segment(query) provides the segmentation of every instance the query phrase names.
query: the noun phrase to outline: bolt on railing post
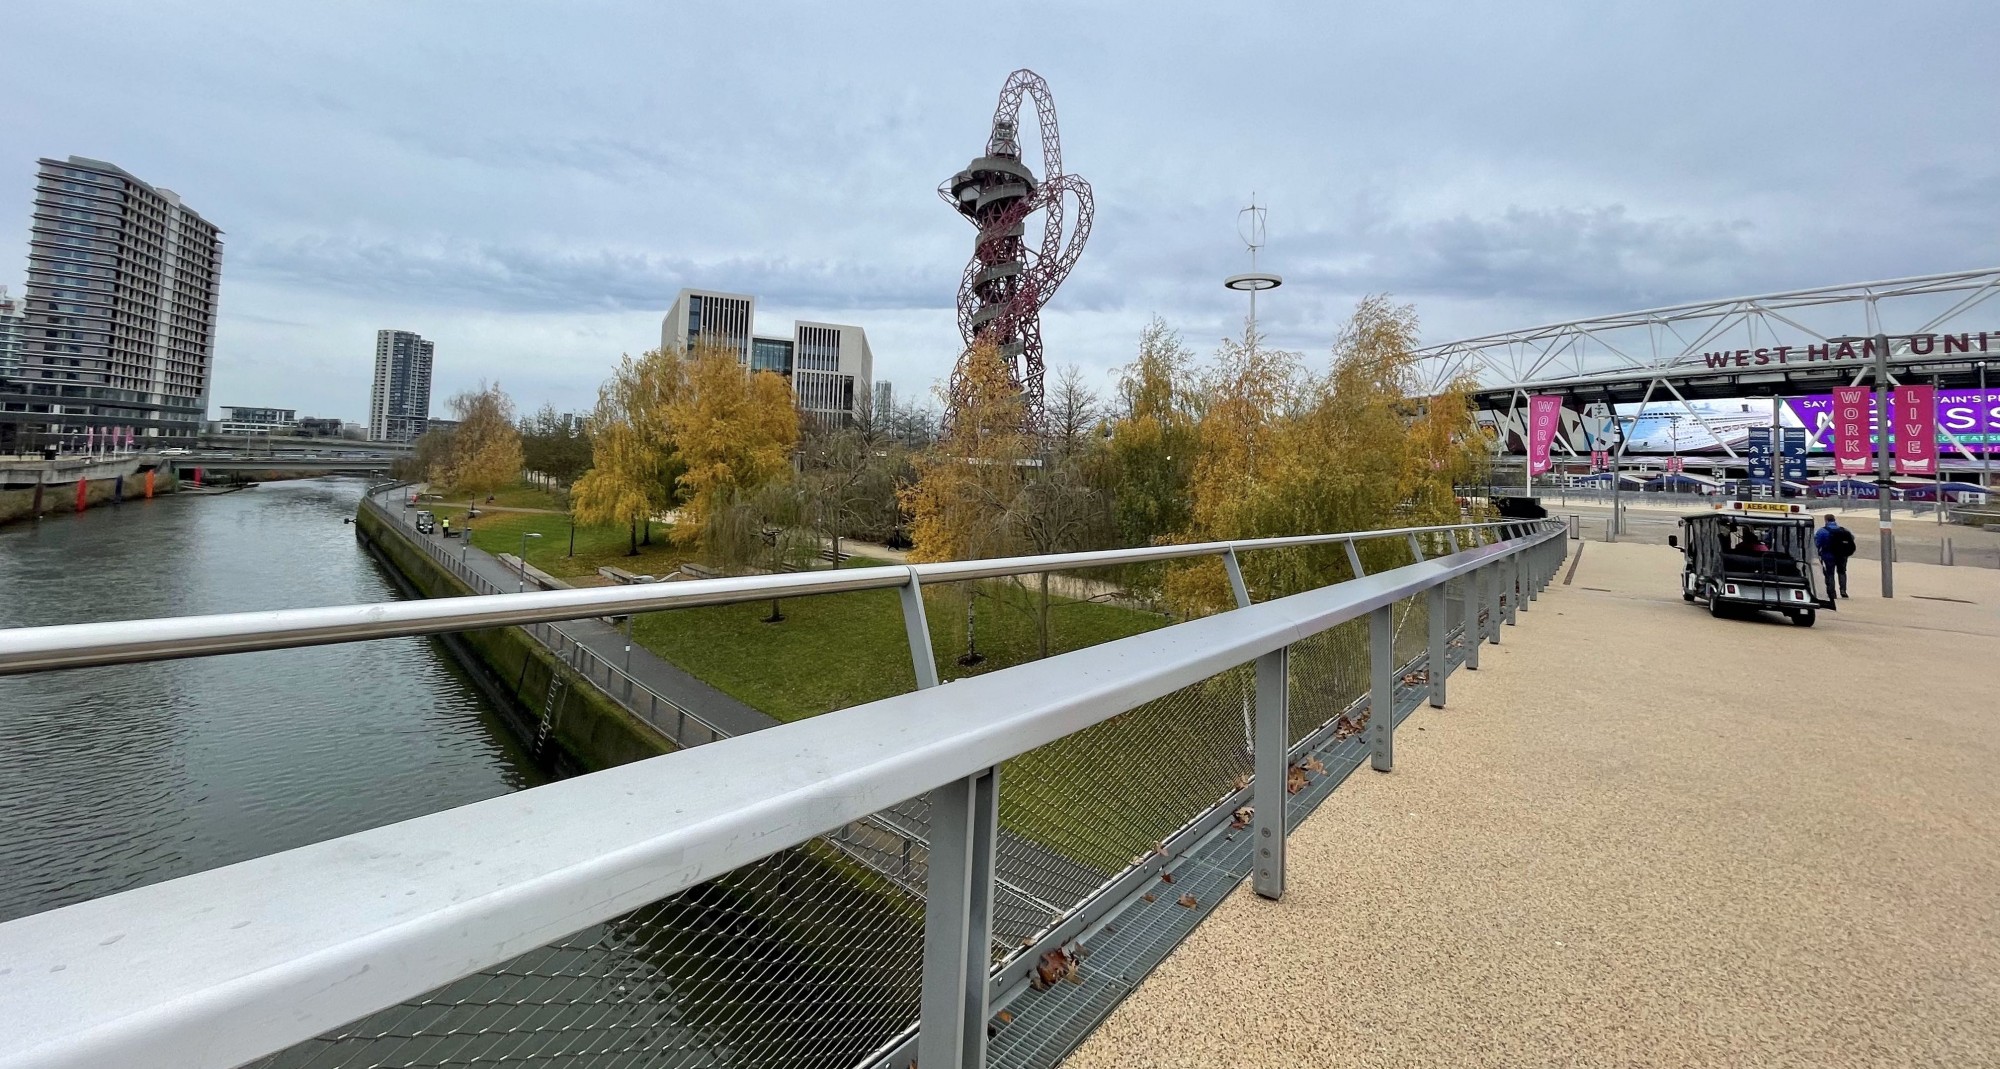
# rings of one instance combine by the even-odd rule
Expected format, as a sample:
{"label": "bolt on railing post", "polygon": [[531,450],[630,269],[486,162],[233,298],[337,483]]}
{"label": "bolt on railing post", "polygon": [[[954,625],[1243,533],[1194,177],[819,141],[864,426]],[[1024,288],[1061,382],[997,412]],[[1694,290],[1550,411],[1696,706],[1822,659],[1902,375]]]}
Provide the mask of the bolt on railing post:
{"label": "bolt on railing post", "polygon": [[1286,811],[1288,794],[1289,758],[1288,670],[1289,650],[1288,645],[1258,658],[1256,662],[1256,689],[1253,812],[1253,891],[1272,901],[1282,897],[1285,879]]}
{"label": "bolt on railing post", "polygon": [[1371,674],[1369,736],[1372,768],[1379,772],[1390,772],[1393,767],[1393,744],[1395,709],[1395,686],[1393,649],[1394,633],[1392,609],[1386,606],[1372,611],[1370,615],[1370,652]]}
{"label": "bolt on railing post", "polygon": [[1446,652],[1447,630],[1446,609],[1447,603],[1445,583],[1438,583],[1427,590],[1428,640],[1427,673],[1429,706],[1442,709],[1446,703],[1445,681],[1450,668]]}
{"label": "bolt on railing post", "polygon": [[939,681],[922,598],[919,574],[914,566],[909,566],[907,583],[899,590],[901,604],[917,687],[921,689],[937,686]]}
{"label": "bolt on railing post", "polygon": [[1349,538],[1344,543],[1347,558],[1355,578],[1363,577],[1365,573],[1355,545],[1353,539]]}
{"label": "bolt on railing post", "polygon": [[948,1069],[984,1069],[986,1058],[995,847],[998,812],[997,767],[932,790],[917,1064]]}

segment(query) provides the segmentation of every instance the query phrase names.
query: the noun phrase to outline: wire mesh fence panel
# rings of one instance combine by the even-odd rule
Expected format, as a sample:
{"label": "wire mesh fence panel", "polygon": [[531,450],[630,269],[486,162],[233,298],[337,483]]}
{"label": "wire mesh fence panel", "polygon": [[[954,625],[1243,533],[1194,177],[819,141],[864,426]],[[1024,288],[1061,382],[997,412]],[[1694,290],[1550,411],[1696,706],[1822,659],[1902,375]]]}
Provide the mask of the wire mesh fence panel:
{"label": "wire mesh fence panel", "polygon": [[878,876],[832,843],[817,839],[430,992],[257,1062],[256,1069],[340,1069],[503,1065],[537,1069],[658,1069],[745,1067],[848,1069],[914,1022],[919,1000],[922,918],[922,895]]}
{"label": "wire mesh fence panel", "polygon": [[1355,710],[1354,705],[1367,694],[1370,684],[1369,635],[1367,619],[1353,620],[1293,643],[1290,648],[1288,692],[1289,698],[1290,741],[1294,744],[1339,716],[1351,714],[1357,726],[1366,710]]}
{"label": "wire mesh fence panel", "polygon": [[1393,608],[1394,636],[1392,662],[1399,673],[1414,660],[1426,656],[1428,651],[1429,605],[1426,597],[1417,596],[1400,599]]}
{"label": "wire mesh fence panel", "polygon": [[1247,666],[1221,673],[1006,762],[999,773],[1002,832],[997,847],[997,877],[1019,899],[1017,912],[995,916],[995,945],[1008,952],[1059,919],[1110,878],[1152,853],[1158,844],[1234,790],[1251,771],[1241,708],[1253,685],[1253,672]]}

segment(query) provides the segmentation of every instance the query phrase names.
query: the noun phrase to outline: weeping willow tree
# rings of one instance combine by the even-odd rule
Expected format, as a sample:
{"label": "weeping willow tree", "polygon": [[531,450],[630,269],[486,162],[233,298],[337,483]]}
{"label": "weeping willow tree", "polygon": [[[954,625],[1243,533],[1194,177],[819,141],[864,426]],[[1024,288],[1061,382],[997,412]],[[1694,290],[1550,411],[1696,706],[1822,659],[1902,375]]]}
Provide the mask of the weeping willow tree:
{"label": "weeping willow tree", "polygon": [[[1188,541],[1232,540],[1458,522],[1454,483],[1475,474],[1486,459],[1465,388],[1458,387],[1431,397],[1418,394],[1417,318],[1412,308],[1374,296],[1362,300],[1335,340],[1327,370],[1311,371],[1299,354],[1267,348],[1254,333],[1226,342],[1200,384],[1204,402],[1194,429],[1195,459],[1189,485]],[[1352,577],[1344,548],[1329,546],[1248,553],[1241,559],[1246,581],[1261,597],[1278,597]],[[1210,559],[1176,569],[1167,578],[1167,597],[1177,610],[1195,615],[1233,606],[1222,564]],[[1363,544],[1365,567],[1403,564],[1408,549],[1398,544]]]}

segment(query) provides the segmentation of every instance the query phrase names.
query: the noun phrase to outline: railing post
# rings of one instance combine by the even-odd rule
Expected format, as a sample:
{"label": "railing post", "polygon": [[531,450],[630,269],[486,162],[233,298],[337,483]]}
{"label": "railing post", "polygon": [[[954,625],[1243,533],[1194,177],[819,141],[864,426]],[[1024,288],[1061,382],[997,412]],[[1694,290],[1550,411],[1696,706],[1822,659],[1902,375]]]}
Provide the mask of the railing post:
{"label": "railing post", "polygon": [[1505,623],[1510,626],[1518,625],[1518,613],[1523,599],[1520,595],[1520,572],[1521,566],[1518,551],[1506,557],[1506,616]]}
{"label": "railing post", "polygon": [[1253,827],[1254,844],[1253,891],[1264,898],[1276,900],[1284,894],[1286,819],[1289,768],[1288,661],[1289,647],[1284,647],[1259,657],[1256,663],[1256,743],[1254,760]]}
{"label": "railing post", "polygon": [[908,582],[899,591],[907,638],[911,653],[917,689],[925,689],[937,686],[939,681],[922,598],[919,574],[912,565],[908,569]]}
{"label": "railing post", "polygon": [[986,1055],[995,843],[998,808],[997,769],[989,769],[932,791],[917,1063],[929,1069],[984,1069]]}
{"label": "railing post", "polygon": [[1353,572],[1354,577],[1358,578],[1363,577],[1365,573],[1355,545],[1353,539],[1349,538],[1344,543],[1347,558]]}
{"label": "railing post", "polygon": [[1241,608],[1250,606],[1251,602],[1241,570],[1239,561],[1232,546],[1226,549],[1223,556],[1223,561],[1225,569],[1237,607]]}
{"label": "railing post", "polygon": [[[1223,558],[1226,573],[1238,608],[1247,608],[1252,604],[1234,550],[1231,546],[1225,550]],[[1252,711],[1247,703],[1242,711],[1245,752],[1253,756],[1259,751],[1259,745],[1252,721]],[[1261,703],[1261,691],[1258,699]],[[1282,745],[1280,753],[1284,752]]]}
{"label": "railing post", "polygon": [[1485,602],[1485,568],[1476,568],[1462,579],[1464,622],[1462,629],[1462,640],[1465,650],[1465,666],[1470,670],[1479,670],[1479,649],[1484,642],[1484,626],[1481,620]]}
{"label": "railing post", "polygon": [[1506,578],[1506,566],[1504,560],[1497,560],[1481,569],[1486,574],[1486,584],[1488,599],[1488,621],[1487,639],[1490,644],[1499,645],[1501,641],[1502,615],[1502,587]]}
{"label": "railing post", "polygon": [[1461,547],[1456,529],[1452,529],[1447,532],[1449,545],[1451,554],[1455,554],[1461,551]]}
{"label": "railing post", "polygon": [[1386,606],[1372,611],[1370,615],[1370,652],[1371,674],[1369,737],[1371,752],[1371,767],[1377,772],[1387,772],[1393,769],[1393,743],[1395,708],[1395,686],[1393,649],[1394,629],[1391,608]]}
{"label": "railing post", "polygon": [[1427,590],[1428,638],[1428,656],[1427,679],[1429,686],[1428,702],[1432,708],[1443,708],[1446,703],[1445,680],[1450,668],[1447,656],[1446,584],[1440,582]]}
{"label": "railing post", "polygon": [[1411,533],[1408,537],[1408,542],[1413,558],[1413,563],[1420,563],[1425,561],[1426,557],[1417,534]]}

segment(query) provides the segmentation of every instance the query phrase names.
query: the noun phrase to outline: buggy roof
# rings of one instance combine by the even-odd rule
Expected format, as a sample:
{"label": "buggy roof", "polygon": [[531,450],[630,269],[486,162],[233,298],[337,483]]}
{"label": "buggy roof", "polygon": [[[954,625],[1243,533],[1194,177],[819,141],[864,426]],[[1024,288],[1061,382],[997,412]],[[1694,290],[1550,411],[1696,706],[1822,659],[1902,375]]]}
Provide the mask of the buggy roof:
{"label": "buggy roof", "polygon": [[1683,515],[1683,523],[1707,520],[1723,522],[1766,524],[1799,524],[1810,526],[1814,523],[1814,517],[1801,503],[1733,500],[1715,506],[1708,511]]}

